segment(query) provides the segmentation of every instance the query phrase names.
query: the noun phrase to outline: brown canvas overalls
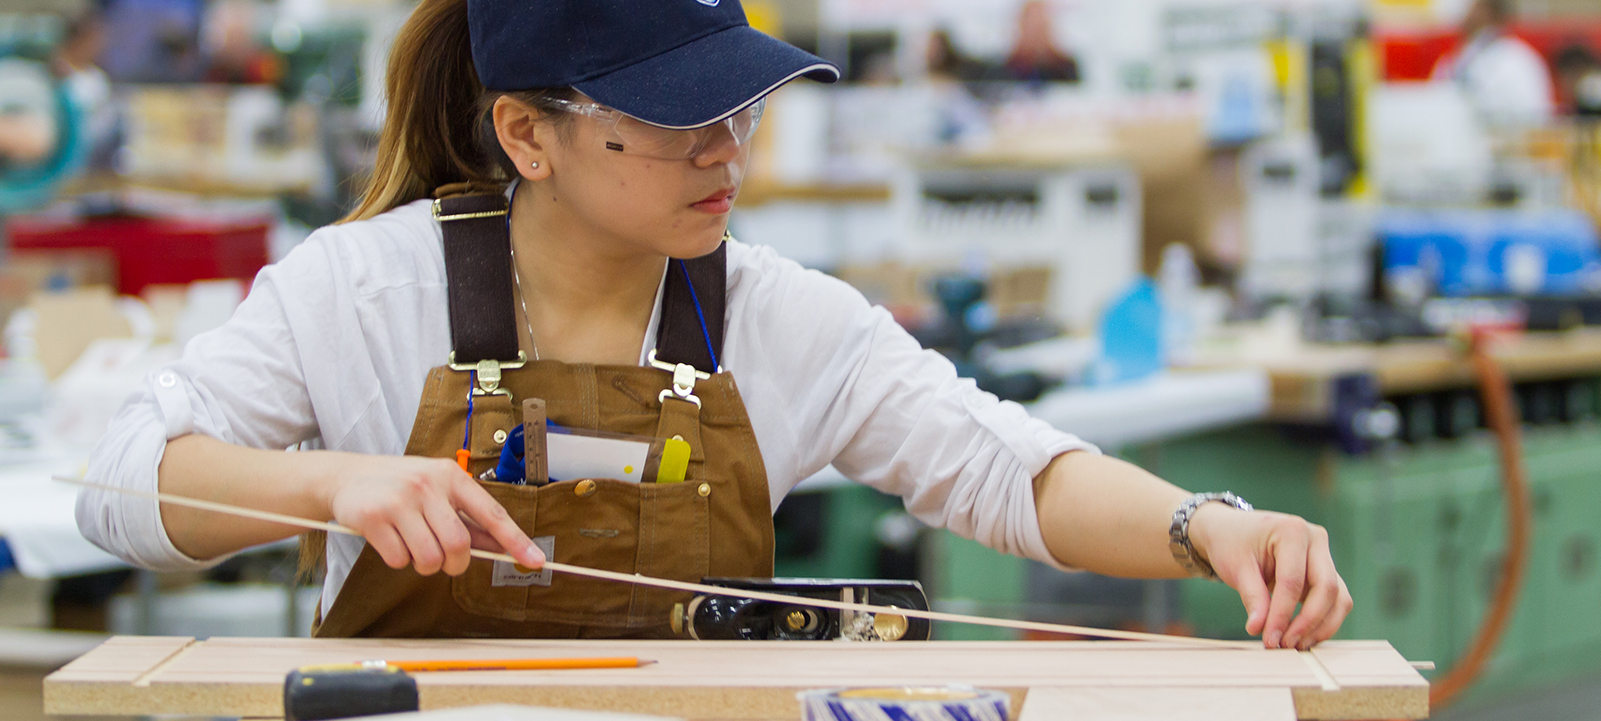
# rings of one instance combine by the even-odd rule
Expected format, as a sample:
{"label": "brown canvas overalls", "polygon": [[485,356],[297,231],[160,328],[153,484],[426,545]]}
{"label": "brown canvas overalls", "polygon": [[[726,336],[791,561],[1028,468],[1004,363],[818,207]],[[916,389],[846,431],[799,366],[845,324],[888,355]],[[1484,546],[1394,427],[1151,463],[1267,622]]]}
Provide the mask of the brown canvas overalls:
{"label": "brown canvas overalls", "polygon": [[[685,581],[711,576],[772,576],[774,540],[768,482],[754,434],[735,382],[711,360],[721,354],[726,288],[726,244],[707,257],[669,263],[653,367],[595,366],[519,359],[506,198],[499,192],[464,194],[461,186],[446,186],[433,211],[443,226],[453,348],[451,363],[429,372],[406,454],[452,458],[468,438],[469,472],[476,476],[497,464],[506,432],[521,423],[521,402],[528,398],[544,398],[550,421],[568,427],[664,438],[680,436],[692,446],[685,483],[637,483],[611,479],[572,479],[543,486],[480,482],[555,562]],[[690,594],[511,566],[475,558],[463,576],[420,576],[411,568],[391,570],[370,546],[364,548],[315,633],[322,637],[520,637],[565,638],[670,637],[669,613]]]}

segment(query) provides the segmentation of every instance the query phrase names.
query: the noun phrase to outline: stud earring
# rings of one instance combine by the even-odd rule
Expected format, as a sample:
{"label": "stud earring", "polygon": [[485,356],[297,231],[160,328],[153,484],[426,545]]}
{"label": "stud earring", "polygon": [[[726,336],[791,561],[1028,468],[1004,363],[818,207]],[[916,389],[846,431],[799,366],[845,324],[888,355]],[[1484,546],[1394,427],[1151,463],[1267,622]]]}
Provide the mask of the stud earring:
{"label": "stud earring", "polygon": [[530,163],[530,167],[533,169],[537,169],[540,167],[540,163],[536,161],[534,161]]}

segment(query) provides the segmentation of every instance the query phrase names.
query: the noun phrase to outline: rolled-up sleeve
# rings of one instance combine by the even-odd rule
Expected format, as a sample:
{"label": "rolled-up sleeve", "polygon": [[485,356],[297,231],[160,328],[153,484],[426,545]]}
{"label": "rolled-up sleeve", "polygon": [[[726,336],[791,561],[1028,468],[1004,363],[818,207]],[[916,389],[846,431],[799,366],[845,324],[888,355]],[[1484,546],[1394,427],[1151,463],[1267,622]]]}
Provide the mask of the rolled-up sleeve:
{"label": "rolled-up sleeve", "polygon": [[831,463],[847,477],[903,498],[909,513],[927,525],[944,528],[995,549],[1061,567],[1047,549],[1038,523],[1032,481],[1058,455],[1072,451],[1100,452],[1093,445],[1031,417],[1021,404],[1001,401],[958,373],[944,356],[922,348],[883,308],[870,306],[858,292],[838,280],[796,269],[760,292],[774,299],[773,325],[771,356],[789,367],[782,372],[789,378],[793,429],[807,453],[799,459],[803,476]]}
{"label": "rolled-up sleeve", "polygon": [[[248,296],[225,325],[192,339],[180,359],[151,373],[121,408],[92,453],[86,477],[92,483],[152,492],[158,490],[158,470],[168,440],[196,433],[250,448],[284,449],[317,436],[317,427],[297,345],[296,317],[328,300],[332,280],[326,254],[310,241],[259,274]],[[219,559],[203,562],[187,557],[172,544],[162,523],[158,501],[86,487],[77,498],[76,517],[81,533],[96,545],[136,566],[158,570],[180,570],[213,566]]]}

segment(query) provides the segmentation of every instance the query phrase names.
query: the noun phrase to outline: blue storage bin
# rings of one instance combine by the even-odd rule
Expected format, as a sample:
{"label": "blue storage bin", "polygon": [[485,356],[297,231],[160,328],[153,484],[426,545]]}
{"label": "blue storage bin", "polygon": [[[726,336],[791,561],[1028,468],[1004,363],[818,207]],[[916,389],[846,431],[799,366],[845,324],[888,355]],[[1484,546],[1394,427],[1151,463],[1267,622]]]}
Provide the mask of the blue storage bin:
{"label": "blue storage bin", "polygon": [[1409,273],[1424,278],[1431,294],[1452,297],[1493,295],[1568,296],[1601,292],[1601,249],[1593,223],[1579,212],[1563,209],[1546,211],[1476,210],[1392,211],[1382,214],[1377,226],[1386,274]]}

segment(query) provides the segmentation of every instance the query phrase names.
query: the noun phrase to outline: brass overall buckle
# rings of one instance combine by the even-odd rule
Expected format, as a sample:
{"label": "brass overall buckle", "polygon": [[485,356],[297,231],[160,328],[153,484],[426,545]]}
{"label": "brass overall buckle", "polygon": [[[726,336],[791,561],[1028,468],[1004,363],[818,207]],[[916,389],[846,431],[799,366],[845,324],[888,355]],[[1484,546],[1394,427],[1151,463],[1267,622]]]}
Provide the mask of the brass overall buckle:
{"label": "brass overall buckle", "polygon": [[502,370],[514,370],[524,367],[528,361],[526,352],[519,351],[517,362],[504,362],[491,359],[482,360],[472,364],[458,364],[455,360],[455,354],[453,350],[448,357],[448,367],[455,371],[465,372],[475,371],[478,386],[471,392],[476,396],[501,395],[511,398],[511,392],[499,386],[502,379]]}
{"label": "brass overall buckle", "polygon": [[432,202],[431,211],[432,216],[436,221],[446,222],[496,217],[508,215],[508,211],[504,209],[488,211],[451,214],[445,214],[442,205],[442,199],[437,199]]}
{"label": "brass overall buckle", "polygon": [[708,380],[713,376],[697,370],[689,364],[673,364],[660,361],[656,359],[656,350],[652,349],[648,354],[648,361],[651,366],[673,374],[673,383],[671,389],[665,389],[659,394],[658,401],[664,403],[669,397],[694,403],[698,408],[702,406],[701,400],[692,393],[697,379]]}

